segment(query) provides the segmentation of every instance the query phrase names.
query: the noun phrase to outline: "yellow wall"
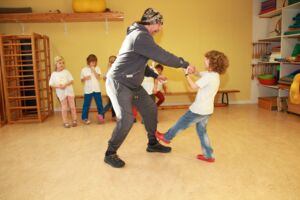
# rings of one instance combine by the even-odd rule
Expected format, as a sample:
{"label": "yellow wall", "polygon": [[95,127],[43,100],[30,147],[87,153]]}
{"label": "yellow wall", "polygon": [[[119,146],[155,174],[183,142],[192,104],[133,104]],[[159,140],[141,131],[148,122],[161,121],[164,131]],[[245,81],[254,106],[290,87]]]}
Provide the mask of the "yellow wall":
{"label": "yellow wall", "polygon": [[[126,32],[126,28],[134,21],[139,20],[144,10],[148,7],[152,7],[158,10],[163,14],[165,22],[162,32],[155,36],[155,39],[162,47],[171,52],[186,59],[191,63],[196,65],[199,70],[202,70],[203,58],[203,54],[207,51],[213,49],[219,50],[225,52],[230,60],[230,67],[227,72],[221,79],[221,88],[232,89],[238,89],[242,91],[231,100],[238,101],[246,101],[250,99],[251,54],[252,28],[252,0],[216,0],[212,1],[202,0],[128,0],[107,0],[107,5],[111,10],[124,12],[126,19],[122,22],[109,22],[107,30],[104,22],[72,23],[66,23],[66,33],[64,23],[24,23],[25,34],[30,34],[34,32],[50,36],[51,48],[51,56],[60,55],[64,56],[66,60],[66,65],[73,75],[75,79],[74,87],[77,94],[82,94],[83,89],[79,77],[81,68],[85,65],[85,60],[88,54],[93,53],[97,55],[102,72],[107,72],[107,62],[109,55],[117,54]],[[48,0],[47,2],[38,0],[0,0],[0,7],[20,7],[31,6],[34,12],[45,12],[58,9],[64,12],[72,12],[71,0]],[[165,75],[169,78],[168,85],[170,92],[177,92],[188,91],[181,70],[169,68],[165,70]],[[0,33],[7,34],[22,34],[21,24],[10,24],[0,23]],[[102,82],[102,92],[105,93],[104,83]]]}

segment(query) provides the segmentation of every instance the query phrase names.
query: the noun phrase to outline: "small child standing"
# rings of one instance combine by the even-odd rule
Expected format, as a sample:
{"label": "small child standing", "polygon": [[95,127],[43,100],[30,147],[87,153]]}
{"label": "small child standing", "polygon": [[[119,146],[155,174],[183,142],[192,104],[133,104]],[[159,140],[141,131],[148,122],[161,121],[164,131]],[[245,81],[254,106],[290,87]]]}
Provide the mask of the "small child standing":
{"label": "small child standing", "polygon": [[[110,99],[109,98],[108,96],[108,103],[104,106],[104,110],[103,117],[107,111],[111,108],[112,114],[112,120],[116,120],[116,115],[114,110]],[[109,57],[108,67],[108,71],[109,70],[116,59],[116,56],[113,55]],[[106,80],[106,76],[104,76],[104,80]]]}
{"label": "small child standing", "polygon": [[196,72],[193,74],[200,76],[201,78],[195,82],[191,79],[187,73],[185,74],[187,81],[189,85],[192,89],[198,90],[195,101],[190,107],[188,111],[177,121],[175,125],[171,128],[164,134],[156,132],[156,136],[158,140],[162,140],[163,142],[168,143],[176,136],[176,134],[192,125],[192,124],[196,124],[196,128],[201,144],[202,150],[202,154],[197,155],[197,159],[209,162],[214,162],[215,160],[213,153],[213,150],[210,144],[206,129],[209,117],[212,115],[214,108],[214,98],[218,90],[220,82],[220,74],[224,74],[229,64],[228,59],[222,52],[213,50],[206,53],[205,56],[205,68],[208,70],[200,73]]}
{"label": "small child standing", "polygon": [[100,69],[97,65],[97,58],[94,54],[90,54],[87,58],[87,65],[89,66],[84,67],[81,71],[80,79],[84,84],[84,101],[82,111],[82,119],[85,124],[90,124],[90,120],[88,118],[88,114],[91,102],[93,97],[94,97],[97,106],[97,110],[98,114],[97,116],[99,123],[104,123],[103,113],[104,113],[102,102],[102,100],[99,81],[101,73]]}
{"label": "small child standing", "polygon": [[51,75],[49,82],[49,84],[51,87],[56,89],[56,94],[61,104],[62,115],[63,123],[65,128],[70,128],[70,125],[67,118],[68,112],[68,103],[71,110],[72,118],[72,126],[75,127],[77,126],[77,118],[75,104],[73,87],[72,86],[73,82],[73,78],[71,74],[68,70],[65,69],[64,60],[65,59],[61,56],[56,56],[54,59],[55,66],[55,70]]}
{"label": "small child standing", "polygon": [[[163,82],[156,80],[155,79],[155,84],[157,88],[157,90],[155,94],[154,95],[158,98],[158,102],[157,100],[156,104],[158,108],[165,100],[164,93],[163,95],[162,90],[166,95],[167,91],[167,89],[166,82],[168,81],[163,81]],[[155,67],[156,70],[159,75],[162,75],[163,69],[164,68],[161,64],[157,64]]]}

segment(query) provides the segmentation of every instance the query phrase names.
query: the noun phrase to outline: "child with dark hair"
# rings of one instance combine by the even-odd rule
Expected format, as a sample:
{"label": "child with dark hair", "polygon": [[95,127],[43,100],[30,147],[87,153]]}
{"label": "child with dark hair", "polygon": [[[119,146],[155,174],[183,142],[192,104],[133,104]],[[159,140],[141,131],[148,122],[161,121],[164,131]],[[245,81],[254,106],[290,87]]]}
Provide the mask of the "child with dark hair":
{"label": "child with dark hair", "polygon": [[229,64],[228,59],[222,52],[213,50],[206,53],[204,59],[206,71],[200,73],[195,71],[194,74],[201,77],[195,82],[190,78],[187,72],[185,74],[187,81],[189,85],[192,89],[198,90],[195,101],[190,107],[188,111],[177,121],[175,125],[168,130],[165,134],[162,134],[157,131],[155,135],[157,139],[162,141],[168,144],[178,133],[189,127],[194,123],[201,143],[202,150],[202,154],[197,155],[197,159],[209,162],[214,162],[215,160],[213,153],[213,150],[210,144],[206,129],[209,117],[212,115],[214,108],[214,99],[219,87],[220,81],[220,74],[224,74]]}
{"label": "child with dark hair", "polygon": [[104,123],[103,113],[104,113],[100,88],[100,86],[99,82],[101,73],[100,69],[97,65],[97,58],[94,54],[90,54],[87,58],[87,65],[89,66],[84,67],[81,71],[80,79],[84,84],[84,101],[82,111],[82,119],[85,124],[90,124],[90,119],[89,121],[88,114],[89,110],[92,99],[94,97],[97,107],[98,114],[97,116],[99,123]]}

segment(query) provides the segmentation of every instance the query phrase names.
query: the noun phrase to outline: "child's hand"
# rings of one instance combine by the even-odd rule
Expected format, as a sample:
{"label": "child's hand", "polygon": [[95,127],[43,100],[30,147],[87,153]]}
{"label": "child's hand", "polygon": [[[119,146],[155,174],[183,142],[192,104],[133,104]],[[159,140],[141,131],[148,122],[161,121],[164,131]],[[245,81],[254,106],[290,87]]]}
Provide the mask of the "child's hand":
{"label": "child's hand", "polygon": [[101,75],[96,72],[96,68],[95,67],[91,67],[92,73],[99,78],[100,76]]}
{"label": "child's hand", "polygon": [[161,82],[166,81],[168,79],[163,75],[158,75],[156,79]]}
{"label": "child's hand", "polygon": [[84,80],[91,80],[91,76],[86,76],[85,75]]}
{"label": "child's hand", "polygon": [[196,70],[195,66],[190,65],[186,68],[186,72],[189,74],[193,74]]}
{"label": "child's hand", "polygon": [[92,72],[95,73],[96,73],[95,67],[91,67]]}
{"label": "child's hand", "polygon": [[64,89],[65,88],[63,84],[59,84],[57,87],[57,88],[62,89]]}

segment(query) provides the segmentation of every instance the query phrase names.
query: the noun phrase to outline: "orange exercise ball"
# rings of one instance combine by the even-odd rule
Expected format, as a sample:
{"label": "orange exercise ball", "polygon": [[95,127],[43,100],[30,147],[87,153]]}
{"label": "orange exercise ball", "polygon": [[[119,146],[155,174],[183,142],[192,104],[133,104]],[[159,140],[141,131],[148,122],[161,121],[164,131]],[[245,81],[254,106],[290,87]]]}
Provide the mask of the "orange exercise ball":
{"label": "orange exercise ball", "polygon": [[95,12],[101,12],[105,11],[106,7],[106,3],[105,0],[73,0],[72,3],[73,11],[76,12],[80,13]]}

